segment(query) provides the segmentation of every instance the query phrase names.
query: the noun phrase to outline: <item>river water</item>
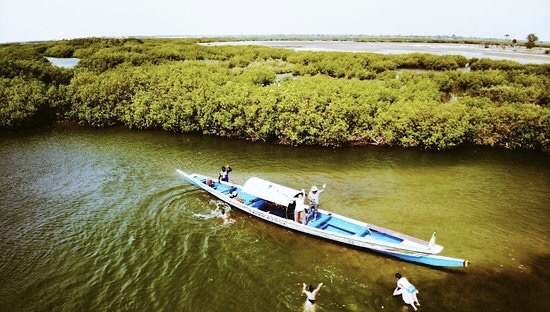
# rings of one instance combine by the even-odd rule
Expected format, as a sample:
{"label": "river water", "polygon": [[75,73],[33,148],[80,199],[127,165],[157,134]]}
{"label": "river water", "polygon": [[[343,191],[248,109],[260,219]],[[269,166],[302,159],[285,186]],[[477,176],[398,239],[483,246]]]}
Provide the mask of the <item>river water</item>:
{"label": "river water", "polygon": [[61,58],[47,57],[46,59],[52,63],[53,65],[66,68],[72,68],[76,66],[80,60],[79,58]]}
{"label": "river water", "polygon": [[[0,311],[302,311],[305,297],[300,294],[302,283],[325,283],[318,296],[317,311],[408,311],[401,298],[392,296],[396,271],[407,277],[419,288],[420,311],[543,311],[549,308],[550,268],[550,158],[543,154],[482,148],[468,148],[445,152],[370,147],[350,148],[290,147],[196,135],[178,135],[154,131],[134,131],[118,128],[94,129],[57,126],[50,129],[0,136]],[[326,190],[321,197],[321,205],[326,209],[425,239],[435,230],[444,255],[469,259],[473,264],[467,269],[434,269],[304,236],[258,220],[234,209],[230,212],[235,222],[225,224],[218,216],[223,204],[182,181],[175,169],[216,175],[220,167],[226,163],[232,166],[231,181],[242,183],[250,176],[258,176],[295,188],[307,188],[327,182]]]}

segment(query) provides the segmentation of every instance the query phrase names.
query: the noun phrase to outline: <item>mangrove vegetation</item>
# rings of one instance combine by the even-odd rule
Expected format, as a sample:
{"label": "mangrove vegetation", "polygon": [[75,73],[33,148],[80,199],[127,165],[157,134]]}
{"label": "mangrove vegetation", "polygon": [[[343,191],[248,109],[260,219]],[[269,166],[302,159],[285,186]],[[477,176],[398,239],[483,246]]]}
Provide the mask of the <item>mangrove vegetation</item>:
{"label": "mangrove vegetation", "polygon": [[[441,149],[470,144],[532,149],[550,152],[550,65],[529,65],[508,61],[468,58],[455,55],[440,56],[418,53],[399,55],[384,55],[372,53],[304,52],[255,46],[208,46],[200,44],[199,39],[119,39],[88,38],[61,41],[0,45],[0,129],[6,130],[49,125],[57,121],[71,121],[98,127],[121,125],[136,129],[159,129],[179,133],[199,133],[295,145],[312,144],[331,146],[372,144]],[[69,69],[53,66],[45,57],[80,58],[79,64]]]}

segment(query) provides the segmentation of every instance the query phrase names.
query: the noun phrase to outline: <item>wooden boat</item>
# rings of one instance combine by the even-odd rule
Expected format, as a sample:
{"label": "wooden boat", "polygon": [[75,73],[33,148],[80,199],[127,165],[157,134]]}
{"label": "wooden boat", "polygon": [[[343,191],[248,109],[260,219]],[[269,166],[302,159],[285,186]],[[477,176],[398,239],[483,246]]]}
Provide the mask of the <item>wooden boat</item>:
{"label": "wooden boat", "polygon": [[219,182],[211,177],[194,173],[189,174],[178,169],[177,171],[184,179],[230,205],[250,214],[267,221],[293,230],[347,245],[367,249],[408,261],[438,267],[466,267],[470,264],[468,260],[437,255],[444,249],[435,242],[435,231],[429,241],[425,241],[388,229],[356,220],[321,209],[310,211],[305,224],[294,221],[294,206],[295,196],[301,192],[297,190],[255,177],[249,178],[243,186],[223,181]]}

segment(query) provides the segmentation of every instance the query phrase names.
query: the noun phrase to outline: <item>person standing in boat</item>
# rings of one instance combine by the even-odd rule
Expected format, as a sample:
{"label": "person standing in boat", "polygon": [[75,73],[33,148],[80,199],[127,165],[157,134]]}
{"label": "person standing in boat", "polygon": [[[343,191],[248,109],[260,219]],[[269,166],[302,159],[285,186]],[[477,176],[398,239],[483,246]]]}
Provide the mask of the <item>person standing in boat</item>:
{"label": "person standing in boat", "polygon": [[226,166],[222,166],[221,169],[220,174],[219,172],[218,182],[222,181],[229,182],[229,174],[232,170],[230,166],[228,165]]}
{"label": "person standing in boat", "polygon": [[295,220],[298,223],[305,223],[305,202],[304,204],[305,196],[305,190],[303,189],[302,188],[301,192],[296,195],[295,204],[295,208],[294,212]]}
{"label": "person standing in boat", "polygon": [[303,288],[302,293],[306,295],[307,298],[304,305],[304,310],[307,311],[314,311],[316,299],[315,300],[316,295],[322,286],[324,284],[322,283],[321,282],[315,290],[311,284],[310,284],[308,288],[304,282],[303,284]]}
{"label": "person standing in boat", "polygon": [[309,203],[309,209],[310,214],[312,211],[316,216],[317,210],[319,207],[319,199],[320,193],[324,191],[327,184],[323,184],[323,187],[320,191],[316,186],[312,186],[310,191],[308,195]]}
{"label": "person standing in boat", "polygon": [[397,279],[397,286],[392,295],[402,295],[402,299],[406,304],[410,304],[416,312],[417,309],[415,305],[420,305],[417,296],[418,291],[413,284],[408,281],[406,277],[403,277],[400,273],[396,273],[395,276]]}

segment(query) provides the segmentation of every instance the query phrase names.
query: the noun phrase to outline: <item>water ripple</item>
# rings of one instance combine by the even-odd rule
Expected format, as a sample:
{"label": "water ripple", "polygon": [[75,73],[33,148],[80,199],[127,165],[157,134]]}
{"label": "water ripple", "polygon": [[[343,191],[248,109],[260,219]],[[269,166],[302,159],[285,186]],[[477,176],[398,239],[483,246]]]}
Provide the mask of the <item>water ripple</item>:
{"label": "water ripple", "polygon": [[[527,310],[544,310],[546,302],[541,300],[548,291],[546,269],[550,263],[547,256],[550,191],[550,169],[546,158],[531,154],[481,150],[447,153],[394,149],[330,149],[311,147],[284,147],[199,136],[183,136],[151,131],[137,132],[118,129],[75,129],[32,134],[14,134],[0,140],[0,214],[0,310],[17,311],[278,311],[299,311],[305,299],[301,294],[301,283],[325,283],[319,297],[319,310],[325,311],[400,310],[402,303],[391,296],[395,271],[401,271],[417,283],[427,300],[423,310],[448,311],[464,305],[464,311],[475,309],[481,298],[488,310],[512,311],[521,309],[508,300],[502,305],[501,298],[520,298]],[[183,181],[175,172],[176,168],[216,175],[221,165],[229,163],[233,168],[231,180],[242,182],[252,174],[299,189],[328,183],[321,204],[344,214],[427,239],[435,229],[446,254],[474,259],[474,267],[462,273],[434,270],[371,253],[355,250],[282,229],[233,209]],[[225,225],[221,217],[221,208],[230,212],[234,222]],[[463,285],[455,290],[441,286]],[[501,283],[487,284],[486,280],[495,280]],[[455,303],[450,309],[445,302]]]}

